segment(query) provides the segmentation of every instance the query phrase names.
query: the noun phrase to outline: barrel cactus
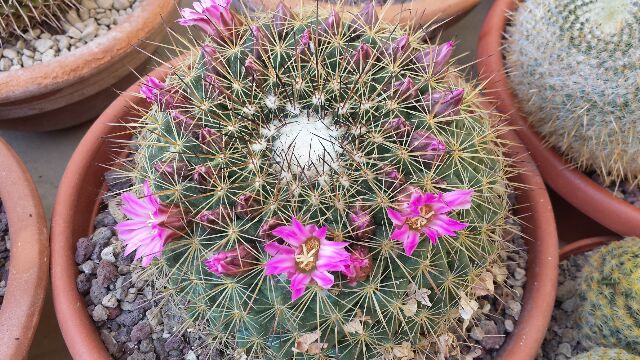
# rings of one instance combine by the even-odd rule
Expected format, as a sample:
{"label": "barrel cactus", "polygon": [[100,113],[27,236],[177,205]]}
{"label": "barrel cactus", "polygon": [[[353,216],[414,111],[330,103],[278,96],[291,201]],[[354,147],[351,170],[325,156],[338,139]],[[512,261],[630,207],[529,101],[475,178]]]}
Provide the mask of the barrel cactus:
{"label": "barrel cactus", "polygon": [[47,24],[55,26],[59,25],[59,19],[63,19],[63,11],[72,6],[77,6],[75,0],[0,0],[0,39],[6,38],[12,34],[18,32],[44,24]]}
{"label": "barrel cactus", "polygon": [[594,348],[588,352],[580,354],[572,358],[574,360],[640,360],[640,357],[632,355],[620,349],[598,348]]}
{"label": "barrel cactus", "polygon": [[203,334],[211,347],[251,359],[306,358],[369,359],[434,354],[455,327],[469,320],[477,305],[472,287],[501,262],[508,247],[503,239],[509,225],[508,177],[512,171],[498,136],[504,129],[490,121],[494,115],[480,102],[479,89],[465,83],[448,62],[454,44],[424,45],[423,34],[406,33],[396,26],[380,22],[371,3],[353,16],[337,8],[327,14],[304,8],[293,11],[281,3],[274,11],[249,19],[230,10],[228,3],[201,1],[182,11],[181,24],[199,26],[207,35],[206,40],[177,59],[167,80],[146,77],[141,92],[152,105],[134,125],[134,152],[126,173],[140,186],[122,195],[124,213],[130,218],[116,227],[128,253],[135,253],[155,287],[186,312],[185,328]]}
{"label": "barrel cactus", "polygon": [[635,237],[612,243],[596,251],[591,257],[589,264],[583,269],[583,273],[579,283],[577,319],[580,337],[592,343],[607,347],[614,347],[623,349],[635,355],[640,355],[640,239]]}
{"label": "barrel cactus", "polygon": [[528,0],[522,2],[512,16],[511,23],[506,29],[505,60],[511,85],[532,125],[550,145],[556,148],[570,161],[583,170],[595,172],[608,184],[626,180],[632,183],[640,181],[640,144],[637,140],[640,132],[640,50],[637,45],[640,41],[640,3],[636,0]]}

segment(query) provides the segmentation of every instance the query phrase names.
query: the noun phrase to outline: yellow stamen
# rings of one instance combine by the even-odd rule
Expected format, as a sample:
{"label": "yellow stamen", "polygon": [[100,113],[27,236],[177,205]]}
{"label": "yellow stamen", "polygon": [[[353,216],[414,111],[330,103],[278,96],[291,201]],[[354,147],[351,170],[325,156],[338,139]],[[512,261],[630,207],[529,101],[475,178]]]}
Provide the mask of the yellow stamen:
{"label": "yellow stamen", "polygon": [[315,237],[309,237],[302,246],[302,252],[296,255],[295,258],[296,264],[300,270],[308,272],[314,269],[318,257],[318,253],[320,245],[319,239]]}

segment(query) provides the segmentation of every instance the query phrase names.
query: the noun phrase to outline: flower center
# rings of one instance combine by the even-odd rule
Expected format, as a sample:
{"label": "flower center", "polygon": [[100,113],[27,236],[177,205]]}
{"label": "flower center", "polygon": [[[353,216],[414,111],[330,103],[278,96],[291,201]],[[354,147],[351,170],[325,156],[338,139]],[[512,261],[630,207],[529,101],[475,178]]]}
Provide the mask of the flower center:
{"label": "flower center", "polygon": [[308,272],[314,269],[316,262],[318,258],[318,254],[320,245],[320,240],[315,237],[309,237],[305,242],[299,249],[300,252],[295,256],[296,265],[299,269],[303,271]]}
{"label": "flower center", "polygon": [[435,213],[430,206],[426,205],[420,207],[420,215],[415,217],[410,218],[406,220],[406,224],[414,231],[419,231],[431,221],[431,219]]}

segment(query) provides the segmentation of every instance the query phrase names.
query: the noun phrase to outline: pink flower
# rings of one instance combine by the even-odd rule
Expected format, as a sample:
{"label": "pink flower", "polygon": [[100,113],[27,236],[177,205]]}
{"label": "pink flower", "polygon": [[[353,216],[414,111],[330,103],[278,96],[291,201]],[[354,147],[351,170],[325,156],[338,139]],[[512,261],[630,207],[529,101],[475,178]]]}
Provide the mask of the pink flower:
{"label": "pink flower", "polygon": [[241,245],[236,248],[228,251],[222,251],[214,254],[204,261],[205,264],[209,271],[217,275],[239,275],[248,271],[251,266],[256,264],[255,263],[256,258],[250,248],[245,245]]}
{"label": "pink flower", "polygon": [[206,33],[218,39],[228,34],[235,24],[235,19],[230,9],[231,0],[202,0],[193,3],[194,9],[181,9],[182,18],[177,20],[179,24],[186,26],[197,25]]}
{"label": "pink flower", "polygon": [[145,96],[148,102],[158,102],[160,95],[160,91],[166,89],[166,84],[165,84],[153,76],[149,76],[143,83],[140,90],[140,93]]}
{"label": "pink flower", "polygon": [[119,237],[126,246],[125,256],[136,250],[135,259],[142,259],[142,266],[150,265],[154,257],[160,257],[165,244],[179,236],[181,231],[184,227],[184,219],[179,209],[165,207],[153,193],[148,182],[144,182],[144,198],[138,199],[132,192],[122,193],[122,212],[131,219],[120,223],[115,226]]}
{"label": "pink flower", "polygon": [[319,228],[315,225],[303,225],[293,216],[291,226],[279,226],[271,233],[284,240],[285,246],[275,242],[271,242],[265,245],[265,251],[273,257],[265,265],[267,275],[286,274],[289,280],[292,293],[292,301],[302,296],[308,284],[313,280],[323,288],[328,289],[334,285],[334,277],[329,271],[342,271],[349,263],[350,255],[344,248],[348,246],[348,242],[334,242],[326,239],[327,227]]}
{"label": "pink flower", "polygon": [[437,194],[427,193],[417,190],[412,193],[409,201],[405,204],[401,212],[388,208],[387,213],[395,228],[391,235],[391,239],[403,242],[405,253],[410,256],[414,251],[420,241],[421,233],[425,234],[435,246],[438,241],[438,237],[443,235],[456,236],[455,232],[465,228],[469,225],[447,217],[447,215],[455,209],[470,209],[473,190],[457,190],[446,193]]}
{"label": "pink flower", "polygon": [[343,268],[342,272],[348,279],[348,285],[355,286],[358,281],[363,281],[367,279],[372,270],[372,269],[368,247],[360,245],[355,245],[350,256],[350,263]]}

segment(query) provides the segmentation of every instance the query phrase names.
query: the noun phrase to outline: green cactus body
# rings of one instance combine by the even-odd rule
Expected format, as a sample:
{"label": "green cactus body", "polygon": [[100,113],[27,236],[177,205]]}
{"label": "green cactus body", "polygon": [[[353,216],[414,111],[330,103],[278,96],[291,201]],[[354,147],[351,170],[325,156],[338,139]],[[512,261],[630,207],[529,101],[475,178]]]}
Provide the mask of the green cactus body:
{"label": "green cactus body", "polygon": [[[250,359],[306,358],[315,353],[322,358],[371,359],[403,351],[434,354],[433,342],[458,322],[461,296],[467,297],[479,276],[499,261],[506,248],[503,237],[507,224],[510,167],[497,136],[502,129],[489,120],[494,115],[480,104],[479,90],[462,82],[459,74],[448,68],[438,73],[417,65],[412,56],[428,47],[417,33],[403,40],[401,29],[376,21],[370,25],[342,13],[332,29],[323,25],[327,14],[316,15],[311,9],[272,21],[272,14],[263,14],[258,20],[240,19],[244,24],[222,41],[211,40],[202,54],[197,48],[182,57],[160,94],[159,102],[136,124],[137,148],[132,174],[139,182],[148,181],[163,203],[176,205],[190,220],[181,237],[167,244],[160,258],[147,269],[156,286],[189,315],[184,329],[194,329],[208,335],[210,345],[244,353]],[[328,238],[368,249],[370,267],[353,285],[337,272],[331,290],[311,284],[300,298],[292,302],[288,279],[284,275],[266,276],[263,265],[271,258],[262,247],[273,238],[273,225],[288,223],[293,215],[304,224],[328,226]],[[474,190],[471,209],[455,211],[451,216],[470,225],[453,236],[443,236],[433,246],[424,235],[412,257],[402,252],[402,243],[389,238],[393,228],[385,210],[396,205],[411,186],[437,194],[459,189]],[[250,249],[239,274],[213,275],[202,262],[220,251],[233,251],[241,247]],[[441,102],[430,107],[420,102],[421,96],[448,92],[460,86],[466,91],[461,104],[447,114]],[[415,135],[429,133],[441,140],[448,150],[439,152],[416,145]],[[372,218],[364,230],[349,219],[362,209]],[[389,127],[390,119],[405,118],[408,129]],[[414,86],[395,86],[399,81]],[[363,49],[361,57],[352,55]]]}
{"label": "green cactus body", "polygon": [[640,141],[640,50],[637,45],[640,40],[640,0],[528,0],[522,2],[512,17],[511,25],[507,27],[504,53],[511,85],[532,125],[550,145],[559,149],[565,157],[583,169],[596,171],[607,183],[625,180],[636,182],[640,179]]}
{"label": "green cactus body", "polygon": [[578,298],[579,309],[577,313],[578,328],[581,337],[592,343],[602,346],[621,348],[637,356],[640,352],[640,238],[628,238],[600,248],[592,255],[589,266],[584,268],[582,276],[579,283]]}
{"label": "green cactus body", "polygon": [[640,357],[632,355],[623,350],[619,349],[599,348],[594,348],[588,352],[580,354],[571,358],[574,360],[640,360]]}
{"label": "green cactus body", "polygon": [[75,0],[0,0],[0,39],[2,39],[29,28],[33,28],[43,24],[58,26],[60,20],[64,18],[62,12],[75,4]]}

